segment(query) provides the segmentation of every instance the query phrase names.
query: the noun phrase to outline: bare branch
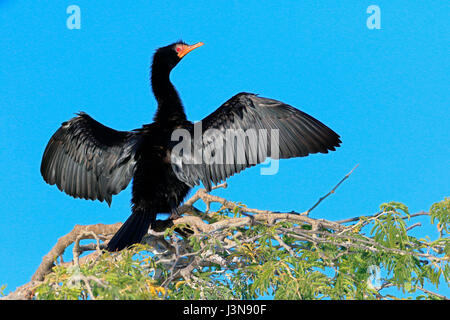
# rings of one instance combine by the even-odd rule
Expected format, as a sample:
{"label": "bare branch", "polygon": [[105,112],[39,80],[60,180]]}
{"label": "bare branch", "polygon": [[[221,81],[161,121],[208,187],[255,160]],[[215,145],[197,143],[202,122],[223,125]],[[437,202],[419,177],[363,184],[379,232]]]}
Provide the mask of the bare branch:
{"label": "bare branch", "polygon": [[330,191],[327,194],[320,198],[319,199],[313,206],[304,213],[305,215],[309,215],[309,213],[319,205],[322,201],[335,192],[338,187],[347,179],[349,178],[349,177],[352,173],[359,165],[358,163],[341,181],[339,181],[337,185]]}

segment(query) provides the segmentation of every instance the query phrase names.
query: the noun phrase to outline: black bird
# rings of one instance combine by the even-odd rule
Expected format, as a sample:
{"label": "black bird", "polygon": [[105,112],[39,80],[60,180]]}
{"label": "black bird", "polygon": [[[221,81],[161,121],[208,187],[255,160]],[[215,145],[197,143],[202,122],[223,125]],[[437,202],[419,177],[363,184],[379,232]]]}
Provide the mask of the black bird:
{"label": "black bird", "polygon": [[[151,72],[151,85],[158,104],[153,123],[131,131],[117,131],[101,124],[83,112],[63,123],[51,138],[44,152],[41,165],[41,173],[45,181],[51,185],[56,184],[60,190],[76,198],[104,201],[111,205],[112,195],[119,194],[133,178],[132,195],[132,214],[108,243],[107,248],[111,251],[120,250],[140,241],[155,221],[158,213],[171,213],[170,219],[179,218],[178,207],[192,187],[202,182],[207,190],[211,189],[212,183],[216,184],[248,167],[261,163],[269,156],[276,159],[306,156],[313,153],[325,153],[338,147],[341,142],[337,134],[319,121],[299,110],[282,102],[248,93],[238,93],[201,121],[195,124],[187,120],[181,100],[169,77],[171,71],[187,53],[204,44],[200,42],[191,46],[179,41],[158,49],[154,54]],[[178,128],[193,135],[200,124],[201,139],[194,139],[186,144],[193,148],[190,153],[185,150],[173,152],[180,142],[173,139],[172,134]],[[247,147],[240,148],[228,143],[221,145],[214,144],[227,135],[227,131],[237,132],[232,141],[251,142]],[[213,157],[221,156],[222,161],[193,161],[196,153],[207,152]],[[260,139],[251,140],[258,136],[258,132],[270,132]],[[272,137],[278,138],[273,145]]]}

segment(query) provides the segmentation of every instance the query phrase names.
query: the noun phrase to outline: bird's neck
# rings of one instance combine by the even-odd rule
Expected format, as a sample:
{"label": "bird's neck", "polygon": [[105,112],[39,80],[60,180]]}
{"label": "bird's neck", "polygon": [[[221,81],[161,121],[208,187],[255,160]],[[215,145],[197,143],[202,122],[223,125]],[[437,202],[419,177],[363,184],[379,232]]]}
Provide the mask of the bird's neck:
{"label": "bird's neck", "polygon": [[170,80],[170,70],[166,70],[153,66],[151,77],[151,81],[153,92],[158,103],[158,108],[154,118],[154,122],[169,122],[181,120],[186,120],[186,115],[180,98],[175,88]]}

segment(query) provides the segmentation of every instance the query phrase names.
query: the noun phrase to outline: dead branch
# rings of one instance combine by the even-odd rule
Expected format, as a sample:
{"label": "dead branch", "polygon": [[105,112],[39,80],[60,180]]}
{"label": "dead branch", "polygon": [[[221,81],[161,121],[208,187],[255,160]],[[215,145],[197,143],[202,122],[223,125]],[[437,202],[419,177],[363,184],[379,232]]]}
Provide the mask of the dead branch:
{"label": "dead branch", "polygon": [[49,273],[54,265],[55,260],[64,253],[65,249],[75,242],[81,235],[85,234],[84,239],[96,239],[92,234],[101,235],[105,237],[113,235],[120,227],[123,224],[119,223],[110,225],[101,224],[89,225],[76,225],[71,232],[60,238],[58,240],[54,247],[50,251],[49,253],[44,256],[40,265],[32,277],[31,281],[40,281],[44,280],[45,275]]}
{"label": "dead branch", "polygon": [[349,177],[352,173],[359,165],[358,163],[341,181],[339,181],[337,185],[325,195],[318,200],[312,207],[305,212],[305,215],[307,215],[314,209],[324,200],[330,195],[334,193],[339,186],[347,179],[349,178]]}

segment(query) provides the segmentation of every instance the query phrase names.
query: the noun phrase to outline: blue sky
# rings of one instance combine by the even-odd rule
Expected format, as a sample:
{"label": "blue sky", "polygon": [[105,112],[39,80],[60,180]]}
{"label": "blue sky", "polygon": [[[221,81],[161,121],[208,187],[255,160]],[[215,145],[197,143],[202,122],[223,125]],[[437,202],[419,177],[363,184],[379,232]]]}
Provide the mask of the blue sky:
{"label": "blue sky", "polygon": [[[106,125],[119,130],[133,129],[151,121],[157,107],[149,86],[149,66],[154,50],[181,38],[190,44],[201,41],[206,44],[188,55],[174,70],[171,77],[184,102],[190,120],[200,120],[236,93],[246,91],[286,102],[316,117],[341,135],[343,143],[337,152],[281,161],[279,173],[272,176],[260,175],[260,167],[251,168],[228,180],[229,188],[215,192],[230,200],[244,203],[251,207],[273,210],[306,210],[357,164],[358,168],[336,193],[313,211],[312,216],[335,220],[377,212],[380,204],[389,201],[399,201],[407,204],[412,212],[427,210],[434,203],[450,195],[450,146],[448,133],[450,97],[449,18],[450,6],[447,1],[197,1],[152,1],[115,2],[107,1],[52,1],[0,0],[0,219],[0,284],[8,284],[6,293],[29,281],[42,259],[59,237],[69,232],[75,224],[113,223],[126,220],[130,213],[130,187],[114,198],[111,209],[104,203],[75,199],[44,183],[39,171],[41,156],[50,137],[60,124],[82,110]],[[381,29],[368,30],[366,8],[373,3],[381,8]],[[75,4],[81,8],[81,30],[67,29],[67,6]],[[436,230],[429,227],[429,237],[436,237]]]}

